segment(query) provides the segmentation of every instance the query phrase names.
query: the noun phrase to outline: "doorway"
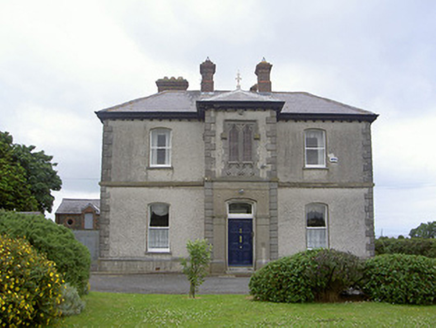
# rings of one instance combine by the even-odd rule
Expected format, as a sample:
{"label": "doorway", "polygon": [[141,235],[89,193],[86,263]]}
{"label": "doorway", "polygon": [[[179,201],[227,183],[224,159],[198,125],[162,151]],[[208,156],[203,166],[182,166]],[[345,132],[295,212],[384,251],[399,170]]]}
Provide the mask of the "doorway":
{"label": "doorway", "polygon": [[253,267],[253,220],[252,205],[248,203],[230,203],[228,209],[228,265],[232,267]]}

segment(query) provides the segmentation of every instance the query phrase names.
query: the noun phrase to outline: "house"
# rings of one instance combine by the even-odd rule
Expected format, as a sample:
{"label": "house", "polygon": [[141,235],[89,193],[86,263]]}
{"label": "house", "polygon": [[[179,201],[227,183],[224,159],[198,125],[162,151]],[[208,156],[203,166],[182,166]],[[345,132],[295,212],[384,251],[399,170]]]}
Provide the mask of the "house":
{"label": "house", "polygon": [[55,213],[55,223],[63,225],[74,230],[98,230],[100,211],[100,199],[62,199],[62,201]]}
{"label": "house", "polygon": [[350,252],[363,258],[374,256],[373,179],[371,141],[371,123],[377,118],[376,114],[304,92],[273,92],[270,77],[272,65],[264,60],[255,67],[258,83],[249,90],[218,91],[214,87],[215,64],[208,59],[200,65],[201,90],[188,90],[189,82],[182,78],[165,78],[157,80],[158,93],[96,112],[103,125],[99,270],[114,272],[180,271],[179,258],[187,256],[186,243],[188,239],[206,238],[213,246],[211,273],[252,272],[272,260],[310,248],[326,247]]}
{"label": "house", "polygon": [[72,230],[73,233],[76,239],[86,246],[90,252],[92,262],[91,269],[96,270],[97,268],[97,260],[99,256],[99,235],[100,205],[100,199],[66,199],[64,198],[55,213],[55,222],[60,225],[63,225]]}

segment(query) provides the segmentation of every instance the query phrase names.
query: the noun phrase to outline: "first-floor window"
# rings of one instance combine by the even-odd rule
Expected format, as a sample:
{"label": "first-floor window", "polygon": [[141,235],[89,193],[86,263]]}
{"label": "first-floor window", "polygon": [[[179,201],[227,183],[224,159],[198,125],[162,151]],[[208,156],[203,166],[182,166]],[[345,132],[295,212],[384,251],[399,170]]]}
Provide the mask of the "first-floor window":
{"label": "first-floor window", "polygon": [[306,232],[307,248],[310,249],[320,248],[324,248],[328,247],[327,238],[327,206],[323,204],[315,203],[306,205]]}
{"label": "first-floor window", "polygon": [[229,162],[235,162],[244,163],[253,161],[253,141],[255,124],[252,122],[229,122],[228,125],[229,130],[228,135],[228,146],[229,150],[228,157]]}
{"label": "first-floor window", "polygon": [[157,252],[169,252],[169,205],[165,204],[151,204],[150,207],[150,213],[148,235],[148,251]]}
{"label": "first-floor window", "polygon": [[311,129],[305,131],[305,167],[326,167],[325,144],[325,132],[322,130]]}
{"label": "first-floor window", "polygon": [[171,166],[171,131],[168,129],[155,129],[151,131],[150,146],[150,166],[155,167],[167,167]]}

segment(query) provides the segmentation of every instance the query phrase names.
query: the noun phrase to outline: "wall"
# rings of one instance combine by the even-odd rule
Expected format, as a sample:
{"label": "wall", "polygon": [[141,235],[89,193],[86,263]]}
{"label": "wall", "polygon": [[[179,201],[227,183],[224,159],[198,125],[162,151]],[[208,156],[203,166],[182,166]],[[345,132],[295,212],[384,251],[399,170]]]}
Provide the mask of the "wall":
{"label": "wall", "polygon": [[[108,188],[111,196],[109,203],[110,211],[109,239],[108,260],[104,265],[104,270],[112,271],[123,270],[127,272],[135,272],[145,265],[148,271],[156,271],[156,267],[163,271],[180,271],[179,258],[187,256],[186,243],[188,239],[193,240],[204,237],[204,194],[203,189],[198,187],[180,188],[168,187],[144,188],[128,187]],[[147,231],[149,216],[148,205],[157,202],[170,204],[169,224],[170,253],[147,253]],[[128,260],[125,264],[115,263],[121,260]]]}
{"label": "wall", "polygon": [[369,226],[366,219],[367,211],[365,200],[368,190],[357,188],[353,189],[341,188],[331,188],[327,189],[321,188],[279,188],[279,257],[290,255],[306,249],[306,229],[305,206],[313,202],[326,204],[328,209],[327,220],[329,247],[342,251],[348,251],[360,257],[367,257],[371,255],[369,245],[372,240],[368,234],[373,233],[373,226]]}
{"label": "wall", "polygon": [[91,256],[91,270],[97,270],[97,262],[99,255],[99,231],[93,230],[73,230],[73,234],[74,234],[76,239],[88,248],[89,251]]}
{"label": "wall", "polygon": [[[118,120],[107,123],[110,128],[111,140],[111,147],[104,152],[103,157],[110,151],[110,157],[106,155],[106,161],[110,163],[110,180],[118,182],[133,182],[190,181],[202,181],[204,172],[204,159],[203,124],[199,122],[159,120],[147,121],[124,121]],[[150,168],[149,162],[150,154],[150,131],[156,128],[167,128],[172,130],[172,168]]]}
{"label": "wall", "polygon": [[[265,262],[306,249],[305,205],[313,201],[328,204],[329,247],[349,251],[363,257],[373,255],[374,228],[373,224],[372,165],[370,124],[365,122],[276,122],[273,111],[224,111],[206,111],[205,122],[157,120],[149,121],[109,121],[104,124],[101,202],[101,249],[100,268],[105,271],[126,272],[180,271],[179,258],[187,255],[186,248],[186,239],[207,238],[214,244],[214,260],[211,271],[218,273],[226,272],[226,201],[233,199],[250,200],[256,204],[255,223],[255,269]],[[229,177],[225,175],[225,153],[224,124],[226,120],[256,120],[259,134],[256,162],[258,175],[253,177]],[[167,254],[151,254],[146,251],[147,238],[148,203],[161,202],[170,204],[170,242],[171,252]],[[326,130],[326,153],[336,155],[339,163],[327,163],[327,167],[320,169],[304,169],[304,129],[316,128]],[[149,168],[150,129],[162,127],[172,129],[172,168]],[[238,193],[241,188],[245,190],[243,195]]]}
{"label": "wall", "polygon": [[[364,173],[365,165],[369,163],[372,166],[371,158],[371,154],[364,158],[364,152],[368,142],[370,147],[370,133],[368,135],[369,123],[363,122],[324,122],[320,121],[300,122],[295,122],[291,121],[287,122],[280,121],[278,124],[277,139],[278,147],[277,151],[278,171],[278,177],[281,182],[290,182],[294,183],[301,182],[346,183],[353,183],[372,182],[372,176],[368,178]],[[305,164],[305,148],[304,129],[320,129],[325,130],[326,138],[326,154],[334,154],[338,159],[338,163],[330,163],[327,159],[327,169],[320,169],[304,168]]]}

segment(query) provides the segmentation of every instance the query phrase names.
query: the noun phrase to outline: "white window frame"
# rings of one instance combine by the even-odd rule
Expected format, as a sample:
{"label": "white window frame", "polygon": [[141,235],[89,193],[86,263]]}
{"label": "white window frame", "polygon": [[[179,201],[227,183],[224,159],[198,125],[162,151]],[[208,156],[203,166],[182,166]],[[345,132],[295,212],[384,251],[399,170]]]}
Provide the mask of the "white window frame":
{"label": "white window frame", "polygon": [[[243,200],[239,201],[232,201],[227,203],[227,208],[228,218],[237,219],[237,218],[240,219],[246,218],[253,219],[254,217],[254,205],[252,202],[248,202]],[[251,213],[234,213],[230,211],[230,207],[232,204],[236,204],[239,203],[246,204],[251,206]]]}
{"label": "white window frame", "polygon": [[[171,167],[171,130],[166,128],[158,128],[150,131],[150,167]],[[158,157],[157,155],[158,151],[165,151],[165,164],[158,163]],[[158,142],[158,135],[165,135],[165,146],[158,146],[157,142]]]}
{"label": "white window frame", "polygon": [[[305,210],[305,215],[306,237],[306,245],[307,249],[324,248],[329,248],[329,244],[328,223],[328,207],[326,204],[320,203],[311,203],[306,205]],[[313,207],[321,207],[323,208],[325,225],[324,227],[309,227],[308,224],[308,214]],[[309,234],[315,231],[325,231],[325,240],[324,245],[309,245],[309,241],[310,239]]]}
{"label": "white window frame", "polygon": [[[308,129],[304,131],[305,154],[305,167],[310,168],[325,168],[326,166],[326,134],[324,130],[318,129]],[[319,133],[321,138],[322,138],[320,145],[317,147],[311,147],[307,145],[307,140],[309,132],[310,133]],[[309,151],[313,151],[322,152],[322,156],[320,156],[322,162],[321,162],[314,164],[309,164],[308,161],[308,153]]]}
{"label": "white window frame", "polygon": [[[147,246],[147,251],[153,253],[166,253],[170,252],[170,205],[165,203],[152,203],[154,204],[149,204],[148,209],[149,216],[148,221]],[[152,208],[154,205],[163,206],[167,206],[168,214],[168,226],[155,226],[151,227]],[[150,246],[152,239],[151,235],[153,230],[154,231],[167,231],[167,247],[154,247]]]}

